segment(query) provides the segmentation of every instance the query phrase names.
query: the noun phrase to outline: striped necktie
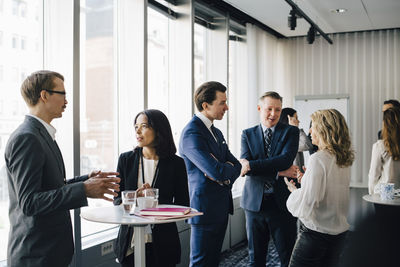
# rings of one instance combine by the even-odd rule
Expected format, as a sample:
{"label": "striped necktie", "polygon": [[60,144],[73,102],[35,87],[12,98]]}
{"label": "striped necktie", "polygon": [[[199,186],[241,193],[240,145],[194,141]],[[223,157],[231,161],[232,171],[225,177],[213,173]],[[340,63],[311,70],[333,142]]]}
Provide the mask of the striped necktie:
{"label": "striped necktie", "polygon": [[267,158],[271,156],[271,151],[272,135],[272,130],[269,128],[268,127],[265,131],[264,140],[265,138],[265,148],[266,156]]}

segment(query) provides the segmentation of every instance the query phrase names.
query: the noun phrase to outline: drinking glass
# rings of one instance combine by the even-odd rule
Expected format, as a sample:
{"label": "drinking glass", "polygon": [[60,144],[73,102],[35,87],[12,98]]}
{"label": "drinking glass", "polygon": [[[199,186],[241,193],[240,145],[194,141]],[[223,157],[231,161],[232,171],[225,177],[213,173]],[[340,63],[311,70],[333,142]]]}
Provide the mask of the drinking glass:
{"label": "drinking glass", "polygon": [[137,199],[136,191],[130,190],[125,190],[124,192],[123,190],[121,194],[122,198],[122,202],[124,210],[124,214],[128,215],[133,212],[136,206],[136,197]]}
{"label": "drinking glass", "polygon": [[144,189],[144,194],[145,198],[153,200],[152,201],[152,207],[157,207],[158,203],[159,191],[159,189],[155,188]]}

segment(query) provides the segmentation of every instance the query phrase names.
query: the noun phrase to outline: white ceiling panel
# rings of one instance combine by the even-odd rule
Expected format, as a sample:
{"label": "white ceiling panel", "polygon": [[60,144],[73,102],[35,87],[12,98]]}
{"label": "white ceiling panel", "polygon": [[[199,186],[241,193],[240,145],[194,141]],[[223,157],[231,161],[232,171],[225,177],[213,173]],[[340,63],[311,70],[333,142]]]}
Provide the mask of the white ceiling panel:
{"label": "white ceiling panel", "polygon": [[[346,32],[372,30],[390,28],[400,28],[400,0],[296,0],[295,3],[326,33]],[[299,36],[306,35],[310,25],[303,19],[298,19],[296,29],[292,32],[288,27],[287,19],[291,8],[285,0],[223,0],[244,12],[285,36]],[[348,11],[340,14],[331,12],[332,9],[344,8]]]}

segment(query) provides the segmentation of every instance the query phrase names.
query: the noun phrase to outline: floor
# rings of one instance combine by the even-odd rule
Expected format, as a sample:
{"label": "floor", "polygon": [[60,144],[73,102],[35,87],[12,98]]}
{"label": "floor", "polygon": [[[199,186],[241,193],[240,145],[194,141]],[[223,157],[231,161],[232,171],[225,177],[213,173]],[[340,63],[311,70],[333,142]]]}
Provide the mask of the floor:
{"label": "floor", "polygon": [[[242,242],[237,245],[233,248],[226,251],[221,255],[221,259],[219,267],[241,267],[248,266],[248,257],[247,242]],[[272,242],[269,242],[269,253],[267,258],[267,262],[266,267],[279,267],[280,264],[277,252]]]}

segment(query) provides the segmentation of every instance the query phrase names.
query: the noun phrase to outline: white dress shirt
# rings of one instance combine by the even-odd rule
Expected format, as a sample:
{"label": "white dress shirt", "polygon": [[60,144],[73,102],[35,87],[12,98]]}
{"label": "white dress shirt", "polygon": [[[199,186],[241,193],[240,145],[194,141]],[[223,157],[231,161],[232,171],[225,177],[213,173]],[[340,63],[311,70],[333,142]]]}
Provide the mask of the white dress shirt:
{"label": "white dress shirt", "polygon": [[43,125],[51,137],[52,137],[53,141],[55,140],[56,129],[51,125],[47,123],[43,120],[36,116],[31,114],[27,114],[27,116],[30,116],[36,119],[43,124]]}
{"label": "white dress shirt", "polygon": [[380,183],[395,183],[395,188],[400,188],[400,160],[396,161],[390,156],[388,154],[385,148],[383,140],[378,140],[373,146],[372,151],[370,167],[369,174],[369,180],[368,184],[369,194],[380,193]]}
{"label": "white dress shirt", "polygon": [[211,127],[213,124],[214,123],[205,116],[205,115],[200,112],[196,113],[196,115],[205,125],[214,138],[217,143],[217,139],[215,135],[214,137],[214,134],[211,129]]}
{"label": "white dress shirt", "polygon": [[350,167],[340,167],[336,164],[336,160],[335,156],[324,150],[315,153],[310,156],[307,169],[301,181],[301,188],[297,189],[291,193],[287,201],[287,207],[294,217],[298,217],[303,224],[310,229],[322,233],[336,235],[345,232],[350,228],[346,218],[348,213],[349,199]]}

